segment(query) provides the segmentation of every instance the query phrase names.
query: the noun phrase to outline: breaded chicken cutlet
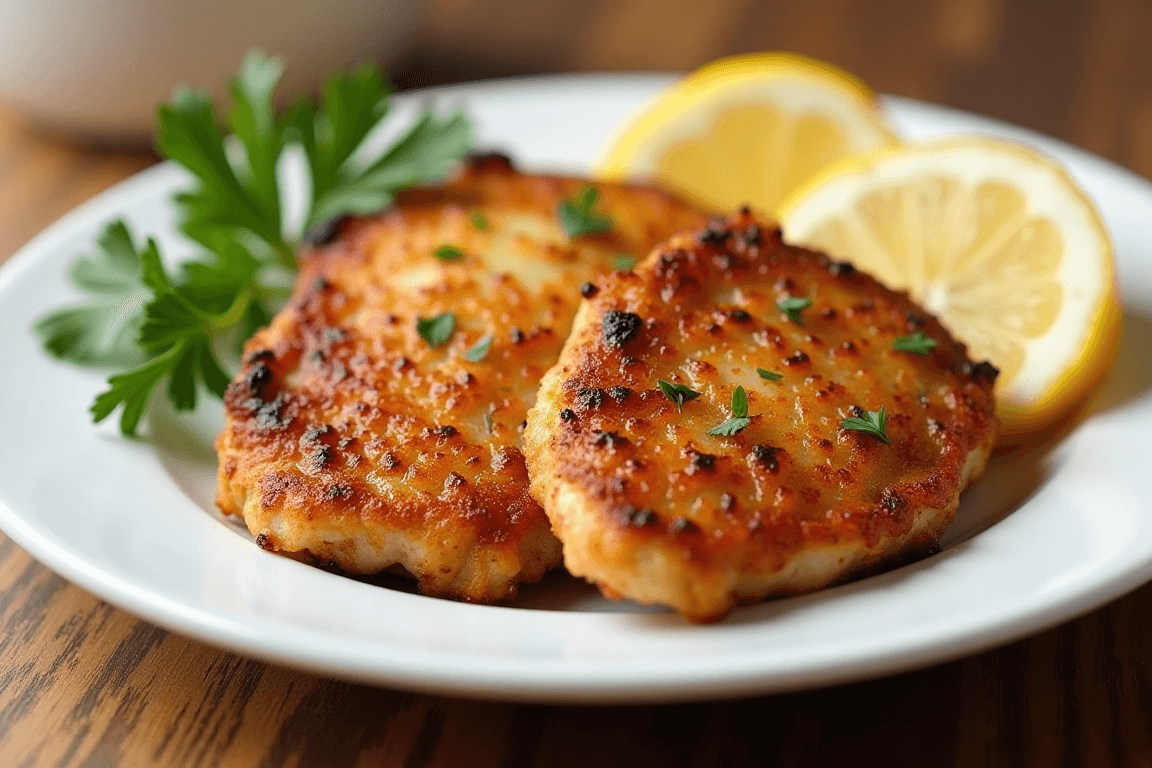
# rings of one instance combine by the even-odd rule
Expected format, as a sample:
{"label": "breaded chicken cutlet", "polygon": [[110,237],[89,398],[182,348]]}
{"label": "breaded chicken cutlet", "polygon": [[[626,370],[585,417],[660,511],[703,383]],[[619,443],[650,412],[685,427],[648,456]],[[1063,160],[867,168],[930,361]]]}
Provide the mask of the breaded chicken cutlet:
{"label": "breaded chicken cutlet", "polygon": [[225,514],[242,515],[260,547],[304,554],[348,572],[365,574],[400,565],[416,578],[422,593],[484,603],[512,596],[519,582],[535,580],[560,562],[560,547],[539,504],[530,496],[520,432],[542,374],[555,363],[579,304],[582,284],[607,273],[622,256],[643,255],[677,229],[702,225],[705,219],[697,210],[657,190],[600,183],[592,214],[612,219],[610,231],[568,237],[557,214],[564,201],[589,202],[584,180],[518,175],[506,160],[495,156],[473,160],[447,187],[403,191],[393,206],[377,216],[342,221],[330,234],[332,240],[305,252],[292,298],[271,324],[246,343],[245,365],[226,395],[226,427],[216,442],[219,458],[218,506]]}
{"label": "breaded chicken cutlet", "polygon": [[524,436],[534,495],[544,506],[562,543],[567,569],[599,585],[608,596],[673,607],[692,621],[718,621],[738,603],[821,588],[932,548],[955,514],[961,490],[984,470],[997,430],[992,391],[996,369],[967,359],[965,348],[904,293],[891,291],[846,263],[781,242],[778,228],[756,221],[746,210],[695,232],[676,235],[633,271],[606,277],[580,311],[559,362],[544,378]]}

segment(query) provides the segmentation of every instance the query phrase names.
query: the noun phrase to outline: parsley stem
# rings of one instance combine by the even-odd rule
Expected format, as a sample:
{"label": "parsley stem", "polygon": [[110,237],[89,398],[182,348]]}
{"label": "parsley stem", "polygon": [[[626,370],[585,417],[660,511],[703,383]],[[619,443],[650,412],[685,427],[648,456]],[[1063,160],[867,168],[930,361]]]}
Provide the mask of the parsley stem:
{"label": "parsley stem", "polygon": [[247,288],[238,293],[229,308],[219,315],[212,318],[210,322],[211,327],[215,329],[227,329],[239,323],[243,317],[252,299],[252,290]]}

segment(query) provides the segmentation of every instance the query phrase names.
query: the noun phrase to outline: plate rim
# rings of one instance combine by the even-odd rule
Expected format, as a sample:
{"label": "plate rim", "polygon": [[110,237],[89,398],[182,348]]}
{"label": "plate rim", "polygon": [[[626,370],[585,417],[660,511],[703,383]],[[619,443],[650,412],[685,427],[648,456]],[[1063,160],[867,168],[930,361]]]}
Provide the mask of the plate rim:
{"label": "plate rim", "polygon": [[[0,526],[15,542],[43,564],[84,589],[138,617],[216,647],[333,676],[444,694],[523,701],[606,703],[693,700],[805,689],[840,682],[858,681],[923,667],[990,648],[1063,622],[1119,597],[1152,577],[1152,552],[1142,567],[1119,572],[1062,601],[1059,611],[1040,605],[995,626],[974,626],[930,647],[903,646],[856,656],[850,674],[838,667],[798,669],[794,675],[747,672],[741,676],[716,677],[706,669],[694,675],[682,673],[676,679],[613,677],[617,669],[573,683],[571,671],[548,675],[549,661],[541,669],[522,661],[517,664],[535,677],[531,683],[522,676],[504,677],[507,669],[493,669],[461,679],[459,669],[378,670],[350,669],[346,663],[300,654],[292,643],[262,641],[241,624],[225,627],[219,616],[206,615],[186,605],[173,606],[167,598],[94,567],[26,521],[0,499]],[[23,273],[52,250],[54,242],[70,237],[77,229],[97,226],[113,212],[128,207],[137,197],[155,194],[155,187],[178,181],[184,172],[170,162],[160,163],[125,179],[70,211],[24,245],[0,267],[0,293],[19,280]],[[399,95],[407,100],[515,88],[551,88],[629,79],[656,87],[672,78],[665,74],[599,74],[553,75],[507,78],[454,85]],[[883,97],[896,107],[969,120],[974,118],[1008,134],[1029,136],[1138,185],[1152,201],[1152,184],[1124,167],[1052,137],[955,109],[897,97]]]}

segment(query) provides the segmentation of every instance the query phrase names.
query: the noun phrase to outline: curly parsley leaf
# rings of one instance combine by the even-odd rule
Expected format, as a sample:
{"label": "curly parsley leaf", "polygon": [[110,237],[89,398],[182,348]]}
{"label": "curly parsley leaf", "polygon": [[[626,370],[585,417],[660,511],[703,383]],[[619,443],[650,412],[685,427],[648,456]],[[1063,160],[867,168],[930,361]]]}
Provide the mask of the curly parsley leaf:
{"label": "curly parsley leaf", "polygon": [[840,427],[844,429],[863,432],[886,444],[891,445],[890,441],[886,434],[886,414],[885,407],[881,406],[877,412],[864,411],[862,416],[843,419],[840,423]]}
{"label": "curly parsley leaf", "polygon": [[222,396],[229,378],[216,360],[211,348],[213,334],[221,324],[232,324],[227,312],[222,316],[212,316],[197,307],[170,280],[162,264],[154,241],[150,240],[140,255],[142,281],[154,294],[145,307],[137,344],[150,358],[145,363],[108,379],[109,389],[98,395],[91,409],[95,422],[101,421],[123,405],[119,428],[127,436],[134,435],[141,417],[156,387],[167,378],[169,398],[177,409],[190,410],[196,406],[198,384],[203,383],[211,392]]}
{"label": "curly parsley leaf", "polygon": [[354,168],[350,162],[345,161],[335,173],[335,181],[331,187],[314,196],[312,210],[308,219],[309,227],[346,213],[362,214],[377,211],[390,203],[398,190],[417,184],[442,181],[472,145],[471,123],[460,113],[441,118],[427,109],[408,132],[381,157],[363,168]]}
{"label": "curly parsley leaf", "polygon": [[563,200],[558,207],[558,216],[561,224],[567,235],[571,239],[586,235],[602,234],[612,230],[613,224],[611,217],[595,209],[599,196],[599,191],[592,187],[585,187],[574,200]]}
{"label": "curly parsley leaf", "polygon": [[249,169],[243,182],[229,161],[225,146],[225,137],[217,123],[212,99],[209,95],[184,89],[177,93],[175,101],[158,109],[157,147],[162,154],[180,163],[197,178],[198,184],[190,191],[177,195],[176,200],[181,211],[181,229],[192,239],[209,248],[212,233],[222,229],[235,237],[237,230],[251,232],[266,243],[286,265],[294,265],[294,254],[282,235],[278,202],[273,208],[263,199],[255,173]]}
{"label": "curly parsley leaf", "polygon": [[[267,322],[289,292],[298,236],[285,234],[277,167],[288,142],[300,143],[311,175],[312,205],[304,214],[302,231],[346,213],[366,213],[385,206],[402,187],[441,180],[471,147],[471,123],[460,113],[441,118],[427,110],[393,145],[375,153],[365,150],[365,140],[386,115],[389,90],[378,71],[364,68],[329,79],[320,106],[302,100],[283,116],[275,111],[275,91],[284,69],[280,61],[255,50],[247,55],[230,87],[233,103],[224,121],[217,116],[211,96],[184,88],[158,110],[157,149],[186,168],[195,180],[191,188],[174,196],[182,231],[203,249],[197,257],[182,264],[171,279],[164,269],[154,241],[138,251],[124,223],[112,223],[98,239],[99,254],[77,261],[71,272],[73,282],[94,296],[90,303],[54,312],[36,325],[43,344],[50,353],[79,364],[113,363],[136,366],[109,378],[109,389],[97,397],[91,411],[98,422],[122,407],[120,426],[125,435],[134,434],[152,393],[166,380],[168,397],[179,410],[195,408],[199,387],[221,396],[229,381],[212,350],[226,339],[238,343]],[[431,338],[450,337],[455,320],[432,318]]]}
{"label": "curly parsley leaf", "polygon": [[803,326],[801,312],[811,306],[813,302],[812,299],[804,297],[789,297],[777,302],[777,308],[784,312],[790,321]]}
{"label": "curly parsley leaf", "polygon": [[657,380],[657,384],[662,393],[672,401],[677,407],[678,412],[682,412],[684,404],[689,401],[700,397],[700,393],[691,389],[685,385],[668,382],[664,380]]}
{"label": "curly parsley leaf", "polygon": [[747,394],[742,386],[738,386],[734,391],[732,396],[731,409],[732,416],[721,424],[709,430],[707,434],[719,436],[732,436],[738,433],[751,424],[751,420],[748,416],[748,407]]}
{"label": "curly parsley leaf", "polygon": [[124,222],[117,220],[108,224],[97,239],[97,253],[82,257],[73,263],[69,272],[72,282],[91,295],[91,301],[51,313],[38,321],[34,328],[44,348],[55,357],[77,364],[92,365],[136,364],[142,359],[135,341],[150,292],[141,280],[140,255]]}
{"label": "curly parsley leaf", "polygon": [[920,331],[912,335],[900,337],[894,340],[892,347],[895,351],[909,352],[921,355],[925,355],[938,345],[937,341],[927,336],[924,332]]}
{"label": "curly parsley leaf", "polygon": [[779,373],[770,371],[762,368],[757,368],[756,370],[758,375],[763,379],[770,381],[782,381],[783,375]]}

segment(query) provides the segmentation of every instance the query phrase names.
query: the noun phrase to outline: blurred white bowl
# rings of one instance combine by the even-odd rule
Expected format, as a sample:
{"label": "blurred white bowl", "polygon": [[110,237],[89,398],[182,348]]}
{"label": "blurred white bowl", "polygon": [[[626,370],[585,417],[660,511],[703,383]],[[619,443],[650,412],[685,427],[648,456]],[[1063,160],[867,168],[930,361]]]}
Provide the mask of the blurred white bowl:
{"label": "blurred white bowl", "polygon": [[175,85],[184,83],[223,95],[245,52],[255,46],[286,59],[281,95],[313,90],[333,70],[364,61],[392,62],[415,31],[424,3],[411,0],[0,0],[0,101],[5,109],[31,122],[56,130],[104,140],[129,141],[151,136],[156,104],[168,99]]}

